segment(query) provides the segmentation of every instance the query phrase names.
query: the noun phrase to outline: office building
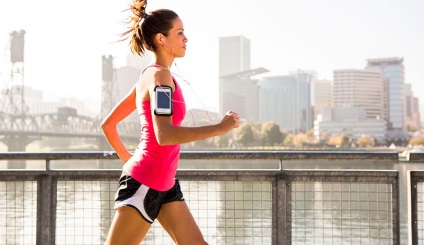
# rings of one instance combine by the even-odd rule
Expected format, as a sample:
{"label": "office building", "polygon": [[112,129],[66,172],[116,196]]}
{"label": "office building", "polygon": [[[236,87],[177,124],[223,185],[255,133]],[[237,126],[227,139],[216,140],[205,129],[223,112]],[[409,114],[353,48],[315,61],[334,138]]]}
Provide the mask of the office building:
{"label": "office building", "polygon": [[259,91],[259,106],[258,110],[259,114],[259,122],[265,122],[272,121],[278,124],[282,130],[285,130],[291,133],[295,133],[304,132],[312,129],[312,118],[310,98],[310,83],[312,79],[311,74],[299,71],[290,75],[282,76],[265,77],[258,81]]}
{"label": "office building", "polygon": [[379,118],[387,120],[387,90],[386,83],[381,71],[377,70],[347,69],[340,70],[334,70],[333,98],[333,107],[338,108],[351,108],[355,107],[359,108],[363,108],[366,114],[366,118]]}
{"label": "office building", "polygon": [[220,37],[219,42],[219,77],[240,72],[245,71],[250,69],[250,40],[243,36],[229,36],[225,37]]}
{"label": "office building", "polygon": [[228,108],[232,108],[239,113],[241,118],[257,118],[257,110],[252,112],[251,111],[249,116],[246,111],[247,105],[245,104],[254,100],[257,102],[257,95],[255,82],[250,80],[249,71],[245,75],[243,72],[250,70],[250,40],[243,36],[229,36],[227,37],[220,37],[219,42],[219,114],[222,115],[228,111]]}
{"label": "office building", "polygon": [[313,113],[313,119],[316,120],[318,115],[321,113],[322,109],[330,107],[332,107],[333,89],[333,82],[330,80],[324,80],[312,79],[311,86],[311,102]]}
{"label": "office building", "polygon": [[369,70],[373,70],[382,71],[383,77],[387,79],[388,86],[388,130],[394,130],[401,131],[406,129],[406,118],[405,94],[404,87],[405,83],[404,78],[404,71],[403,58],[383,58],[379,59],[368,59],[366,69]]}
{"label": "office building", "polygon": [[419,106],[419,100],[418,98],[414,96],[412,89],[411,84],[405,84],[405,96],[406,116],[406,126],[408,130],[413,131],[419,130],[421,128],[421,124]]}
{"label": "office building", "polygon": [[367,114],[364,108],[352,107],[344,107],[342,108],[324,108],[322,112],[314,122],[314,134],[317,139],[321,138],[324,134],[329,136],[336,135],[341,135],[343,134],[354,140],[362,136],[367,136],[376,140],[376,144],[386,144],[386,121],[382,119],[372,118],[367,118]]}
{"label": "office building", "polygon": [[221,80],[220,89],[222,93],[220,97],[221,111],[219,111],[223,114],[230,110],[236,111],[239,114],[240,118],[245,119],[251,121],[258,121],[258,80],[250,78],[251,76],[267,72],[269,71],[264,68],[258,68],[249,70],[220,77],[220,82]]}

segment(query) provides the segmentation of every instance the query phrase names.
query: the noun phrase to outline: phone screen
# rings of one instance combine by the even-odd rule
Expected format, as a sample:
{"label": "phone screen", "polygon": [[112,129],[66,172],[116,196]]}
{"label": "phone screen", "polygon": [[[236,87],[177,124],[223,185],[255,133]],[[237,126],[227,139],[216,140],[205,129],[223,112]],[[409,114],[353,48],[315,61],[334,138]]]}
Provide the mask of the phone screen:
{"label": "phone screen", "polygon": [[156,87],[155,90],[155,95],[156,97],[154,103],[154,111],[156,115],[172,115],[172,90],[170,87],[166,86],[161,86],[163,87]]}
{"label": "phone screen", "polygon": [[171,96],[169,92],[159,91],[157,93],[158,98],[157,99],[157,107],[163,109],[170,109],[171,107],[170,95]]}

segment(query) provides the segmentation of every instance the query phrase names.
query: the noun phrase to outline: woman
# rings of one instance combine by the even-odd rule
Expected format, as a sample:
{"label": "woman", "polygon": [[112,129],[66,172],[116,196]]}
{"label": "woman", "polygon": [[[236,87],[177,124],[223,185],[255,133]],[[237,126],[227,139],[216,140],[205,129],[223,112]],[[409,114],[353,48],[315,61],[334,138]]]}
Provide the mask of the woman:
{"label": "woman", "polygon": [[[175,178],[180,150],[180,144],[204,139],[210,137],[222,135],[239,126],[238,114],[229,110],[218,124],[199,127],[180,127],[181,123],[184,118],[186,109],[181,89],[169,70],[175,58],[184,57],[187,42],[182,21],[174,11],[164,9],[156,10],[148,14],[145,13],[146,1],[134,1],[130,7],[132,14],[130,18],[131,27],[128,31],[123,33],[124,40],[131,36],[130,47],[133,53],[143,56],[147,49],[154,53],[153,64],[144,69],[138,81],[128,95],[119,102],[102,123],[101,127],[109,143],[113,147],[124,164],[119,187],[115,197],[115,206],[117,210],[110,229],[106,244],[139,244],[156,218],[177,244],[207,244],[199,228],[191,214],[185,201],[178,182]],[[132,113],[136,108],[140,118],[142,135],[138,148],[133,155],[126,149],[117,132],[117,124]],[[172,87],[172,111],[171,115],[156,114],[154,90],[163,87]]]}

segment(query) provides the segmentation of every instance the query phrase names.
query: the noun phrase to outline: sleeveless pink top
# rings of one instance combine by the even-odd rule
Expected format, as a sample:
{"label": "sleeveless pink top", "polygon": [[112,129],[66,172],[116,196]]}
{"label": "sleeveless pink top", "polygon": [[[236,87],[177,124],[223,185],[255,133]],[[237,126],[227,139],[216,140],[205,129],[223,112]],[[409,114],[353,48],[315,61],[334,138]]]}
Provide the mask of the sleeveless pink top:
{"label": "sleeveless pink top", "polygon": [[[137,109],[141,125],[141,135],[140,142],[132,158],[125,163],[123,169],[135,179],[141,183],[153,189],[160,191],[165,191],[171,189],[175,183],[175,177],[178,165],[178,161],[180,154],[180,144],[162,146],[158,144],[156,138],[152,121],[152,111],[150,107],[150,100],[143,100],[141,105],[137,104]],[[173,78],[175,85],[175,90],[173,93],[173,100],[172,104],[173,108],[172,123],[175,126],[180,126],[185,116],[186,110],[182,91],[176,80]]]}

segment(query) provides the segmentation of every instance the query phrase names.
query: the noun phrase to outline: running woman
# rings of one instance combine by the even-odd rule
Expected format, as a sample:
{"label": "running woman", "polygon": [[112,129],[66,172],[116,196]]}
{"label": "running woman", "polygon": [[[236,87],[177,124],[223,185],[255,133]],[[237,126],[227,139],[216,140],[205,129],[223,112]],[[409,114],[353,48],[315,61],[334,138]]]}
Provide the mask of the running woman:
{"label": "running woman", "polygon": [[[132,14],[129,20],[130,28],[122,34],[124,40],[129,40],[131,52],[143,56],[147,49],[153,53],[153,64],[144,68],[138,81],[125,97],[120,101],[104,119],[101,126],[106,138],[124,164],[115,198],[115,206],[116,212],[105,244],[140,244],[154,221],[157,219],[176,244],[183,245],[207,244],[184,199],[178,180],[175,178],[180,154],[180,144],[191,142],[225,134],[239,126],[239,117],[236,112],[228,111],[223,117],[219,123],[200,127],[182,127],[181,123],[185,116],[186,110],[182,91],[169,69],[176,58],[184,57],[187,46],[187,37],[185,36],[183,22],[174,11],[166,9],[159,9],[146,14],[146,7],[147,1],[134,0],[129,8]],[[139,144],[133,155],[126,149],[117,131],[117,124],[131,114],[134,110],[138,110],[141,126],[141,136]],[[155,113],[154,92],[157,87],[172,87],[172,113],[164,115]]]}

